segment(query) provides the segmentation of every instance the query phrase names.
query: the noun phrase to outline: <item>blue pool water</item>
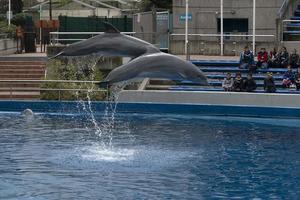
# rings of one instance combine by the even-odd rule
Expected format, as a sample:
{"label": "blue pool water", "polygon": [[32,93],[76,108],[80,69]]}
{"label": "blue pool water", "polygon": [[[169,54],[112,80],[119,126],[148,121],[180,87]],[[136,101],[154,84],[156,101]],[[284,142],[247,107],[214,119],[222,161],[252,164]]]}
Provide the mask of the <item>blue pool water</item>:
{"label": "blue pool water", "polygon": [[0,113],[0,199],[104,199],[258,199],[298,199],[300,194],[300,120],[292,120],[208,117],[169,115],[147,115],[129,114],[117,115],[114,124],[101,123],[102,116],[95,117],[102,131],[100,136],[89,117],[77,116],[37,115],[32,118],[22,116],[17,113]]}

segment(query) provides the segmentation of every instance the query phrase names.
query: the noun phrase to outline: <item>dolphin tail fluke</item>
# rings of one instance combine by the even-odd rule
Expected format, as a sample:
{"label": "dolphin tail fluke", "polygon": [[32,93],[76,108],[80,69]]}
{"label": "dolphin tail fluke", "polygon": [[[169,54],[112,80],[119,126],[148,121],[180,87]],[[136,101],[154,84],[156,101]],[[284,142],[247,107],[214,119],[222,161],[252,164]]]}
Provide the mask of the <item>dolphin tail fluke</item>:
{"label": "dolphin tail fluke", "polygon": [[62,52],[61,52],[56,55],[49,58],[47,59],[50,60],[60,57],[63,53],[64,52]]}

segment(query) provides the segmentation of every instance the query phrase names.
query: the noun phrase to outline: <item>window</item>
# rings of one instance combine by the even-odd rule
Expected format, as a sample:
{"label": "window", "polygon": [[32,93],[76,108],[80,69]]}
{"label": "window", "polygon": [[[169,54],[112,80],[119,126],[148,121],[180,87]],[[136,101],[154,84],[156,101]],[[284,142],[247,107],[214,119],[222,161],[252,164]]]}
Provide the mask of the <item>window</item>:
{"label": "window", "polygon": [[[225,18],[223,19],[224,23],[224,32],[244,32],[244,33],[248,32],[248,19],[246,18]],[[218,32],[221,32],[221,21],[219,17],[218,20]]]}

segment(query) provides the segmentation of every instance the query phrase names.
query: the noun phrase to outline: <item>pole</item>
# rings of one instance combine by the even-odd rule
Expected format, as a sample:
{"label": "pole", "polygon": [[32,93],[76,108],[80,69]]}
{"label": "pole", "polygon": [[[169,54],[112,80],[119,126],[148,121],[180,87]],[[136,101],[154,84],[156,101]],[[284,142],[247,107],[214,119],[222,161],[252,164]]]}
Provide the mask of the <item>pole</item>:
{"label": "pole", "polygon": [[186,13],[185,20],[185,50],[186,60],[188,60],[188,41],[189,43],[188,38],[188,19],[189,21],[188,17],[189,5],[189,0],[186,0],[186,11],[185,15]]}
{"label": "pole", "polygon": [[52,20],[52,0],[49,0],[49,20]]}
{"label": "pole", "polygon": [[8,24],[10,27],[11,23],[11,0],[9,0],[9,4],[8,8],[9,6],[8,10],[9,8],[8,13]]}
{"label": "pole", "polygon": [[223,0],[220,1],[221,7],[221,12],[220,10],[221,14],[220,24],[221,28],[220,26],[221,30],[221,56],[225,55],[224,54],[224,17],[223,13],[224,15],[223,6],[224,8],[223,4]]}
{"label": "pole", "polygon": [[253,0],[253,53],[255,56],[256,42],[256,0]]}
{"label": "pole", "polygon": [[40,3],[40,17],[39,15],[40,19],[40,26],[39,33],[40,47],[40,52],[42,52],[42,21],[41,23],[42,17],[42,6]]}

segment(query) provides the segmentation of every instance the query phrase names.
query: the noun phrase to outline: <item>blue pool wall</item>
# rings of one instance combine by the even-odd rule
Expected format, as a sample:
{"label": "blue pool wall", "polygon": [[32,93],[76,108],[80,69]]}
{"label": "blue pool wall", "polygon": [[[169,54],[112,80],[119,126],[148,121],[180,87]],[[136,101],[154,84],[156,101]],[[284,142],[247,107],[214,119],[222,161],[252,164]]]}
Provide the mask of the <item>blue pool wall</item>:
{"label": "blue pool wall", "polygon": [[[269,107],[238,106],[218,105],[210,105],[188,104],[176,104],[154,103],[119,103],[117,106],[117,113],[131,113],[154,114],[173,114],[196,115],[223,116],[233,116],[256,117],[279,118],[300,118],[300,108],[291,108]],[[20,112],[26,109],[32,109],[36,113],[71,114],[83,114],[82,105],[77,102],[73,101],[0,101],[0,112]],[[91,105],[93,112],[101,115],[107,106],[107,102],[92,102]]]}

